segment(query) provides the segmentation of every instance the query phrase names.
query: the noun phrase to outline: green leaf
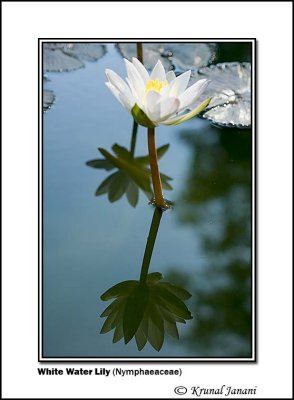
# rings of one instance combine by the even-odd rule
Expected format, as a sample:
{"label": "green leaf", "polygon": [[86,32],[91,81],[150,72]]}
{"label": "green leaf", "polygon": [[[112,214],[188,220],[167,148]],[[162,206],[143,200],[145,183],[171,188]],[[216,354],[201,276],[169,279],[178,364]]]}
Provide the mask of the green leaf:
{"label": "green leaf", "polygon": [[115,285],[109,289],[103,294],[100,296],[101,300],[106,301],[119,296],[129,295],[139,284],[139,282],[135,280],[127,280],[129,281],[124,281],[119,283]]}
{"label": "green leaf", "polygon": [[107,177],[100,185],[97,189],[95,193],[96,196],[103,195],[101,194],[107,193],[108,189],[112,182],[115,178],[117,176],[118,172],[115,172]]}
{"label": "green leaf", "polygon": [[125,309],[123,321],[123,327],[125,343],[127,344],[131,340],[135,334],[143,318],[148,302],[149,294],[148,287],[140,285],[128,296],[128,298]]}
{"label": "green leaf", "polygon": [[185,289],[171,284],[167,282],[160,282],[159,285],[170,291],[170,292],[182,300],[186,300],[190,298],[191,298],[192,295],[186,290]]}
{"label": "green leaf", "polygon": [[96,159],[94,160],[90,160],[86,162],[86,165],[91,167],[94,168],[101,169],[110,170],[114,169],[114,166],[108,161],[110,160],[100,159]]}
{"label": "green leaf", "polygon": [[156,126],[147,116],[140,108],[137,104],[135,104],[131,111],[132,114],[135,120],[138,124],[148,128],[153,128]]}
{"label": "green leaf", "polygon": [[128,201],[133,207],[136,207],[139,197],[139,193],[138,186],[131,180],[129,180],[129,183],[126,190],[126,193]]}

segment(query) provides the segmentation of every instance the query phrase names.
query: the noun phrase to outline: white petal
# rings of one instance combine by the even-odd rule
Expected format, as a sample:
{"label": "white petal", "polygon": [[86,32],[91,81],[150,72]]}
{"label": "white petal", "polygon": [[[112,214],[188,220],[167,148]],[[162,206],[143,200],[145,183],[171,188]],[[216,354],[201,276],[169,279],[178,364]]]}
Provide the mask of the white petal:
{"label": "white petal", "polygon": [[167,83],[171,83],[176,77],[175,73],[172,71],[168,71],[166,74],[166,80],[169,82]]}
{"label": "white petal", "polygon": [[207,107],[211,100],[211,97],[208,98],[200,104],[197,105],[191,112],[178,116],[165,119],[165,120],[161,122],[166,125],[176,125],[186,121],[200,113],[202,111]]}
{"label": "white petal", "polygon": [[113,71],[109,69],[106,69],[105,72],[108,79],[111,84],[119,91],[125,93],[131,93],[130,89],[124,80],[117,74]]}
{"label": "white petal", "polygon": [[170,83],[169,88],[169,95],[172,96],[179,96],[184,92],[187,87],[190,78],[191,72],[190,70],[189,70],[180,75]]}
{"label": "white petal", "polygon": [[144,94],[145,88],[145,86],[144,82],[141,76],[133,64],[126,59],[124,59],[126,67],[129,80],[132,84],[133,87],[137,94],[137,97],[141,99]]}
{"label": "white petal", "polygon": [[138,97],[137,92],[134,87],[131,81],[127,78],[126,77],[126,82],[127,80],[129,87],[130,85],[131,93],[139,107],[142,108],[142,99]]}
{"label": "white petal", "polygon": [[194,84],[185,91],[179,96],[180,103],[180,107],[179,111],[181,111],[188,107],[197,100],[200,96],[205,90],[210,82],[209,80],[205,79],[201,79]]}
{"label": "white petal", "polygon": [[159,122],[163,121],[170,117],[176,113],[179,107],[180,103],[180,101],[176,98],[169,97],[164,99],[160,102],[160,118],[156,121]]}
{"label": "white petal", "polygon": [[146,95],[144,109],[146,114],[152,122],[153,121],[157,121],[160,117],[160,102],[162,98],[161,97],[160,93],[156,92],[157,91],[150,90]]}
{"label": "white petal", "polygon": [[122,105],[126,110],[130,112],[135,103],[134,99],[126,96],[121,92],[113,85],[109,82],[105,82],[106,86],[109,88],[112,93],[116,98]]}
{"label": "white petal", "polygon": [[137,58],[133,57],[132,60],[133,64],[141,76],[145,85],[146,85],[149,79],[149,75],[145,67],[144,66]]}
{"label": "white petal", "polygon": [[166,76],[164,68],[160,60],[159,59],[152,71],[151,76],[150,74],[150,79],[153,80],[159,79],[160,83],[161,82],[166,80]]}

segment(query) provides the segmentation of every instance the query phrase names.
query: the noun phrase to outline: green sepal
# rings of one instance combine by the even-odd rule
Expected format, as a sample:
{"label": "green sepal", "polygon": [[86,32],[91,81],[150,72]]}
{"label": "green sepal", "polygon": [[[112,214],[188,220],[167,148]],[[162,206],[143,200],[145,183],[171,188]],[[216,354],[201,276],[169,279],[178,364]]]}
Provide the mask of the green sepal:
{"label": "green sepal", "polygon": [[133,108],[131,110],[133,117],[138,124],[148,128],[153,128],[156,126],[147,116],[140,108],[136,103]]}
{"label": "green sepal", "polygon": [[164,122],[162,122],[163,124],[168,125],[177,125],[188,120],[197,115],[205,109],[209,104],[212,98],[213,97],[209,97],[199,105],[191,111],[183,115],[177,117],[171,118]]}

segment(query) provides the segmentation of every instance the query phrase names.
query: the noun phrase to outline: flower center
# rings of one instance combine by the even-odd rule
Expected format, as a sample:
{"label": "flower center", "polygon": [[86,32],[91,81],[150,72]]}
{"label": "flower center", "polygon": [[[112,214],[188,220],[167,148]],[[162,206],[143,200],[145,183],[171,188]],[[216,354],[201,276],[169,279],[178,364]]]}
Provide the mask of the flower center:
{"label": "flower center", "polygon": [[145,94],[152,90],[157,92],[160,93],[161,89],[166,86],[168,85],[168,84],[167,80],[163,81],[159,81],[158,77],[156,80],[149,80],[146,85],[145,90]]}

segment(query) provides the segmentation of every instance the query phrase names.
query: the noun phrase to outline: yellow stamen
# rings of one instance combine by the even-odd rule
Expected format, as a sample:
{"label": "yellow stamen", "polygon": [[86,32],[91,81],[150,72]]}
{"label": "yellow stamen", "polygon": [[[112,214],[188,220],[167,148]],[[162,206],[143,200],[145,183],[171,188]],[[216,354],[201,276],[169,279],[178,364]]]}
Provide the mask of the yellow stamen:
{"label": "yellow stamen", "polygon": [[145,92],[146,95],[150,90],[157,91],[159,94],[163,87],[164,87],[168,85],[168,84],[167,80],[163,81],[160,82],[158,78],[155,80],[149,80],[146,85]]}

